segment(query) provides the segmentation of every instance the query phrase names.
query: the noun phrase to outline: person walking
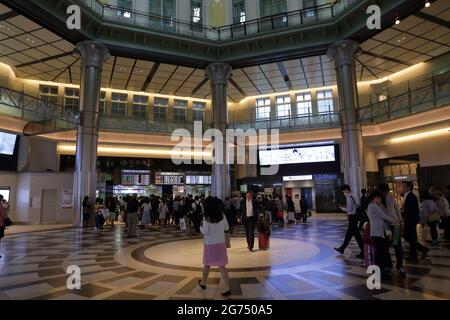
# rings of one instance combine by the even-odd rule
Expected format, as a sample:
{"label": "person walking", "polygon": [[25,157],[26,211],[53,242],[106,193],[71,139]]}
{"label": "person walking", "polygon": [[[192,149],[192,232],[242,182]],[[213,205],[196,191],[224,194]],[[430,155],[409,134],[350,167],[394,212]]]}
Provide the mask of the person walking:
{"label": "person walking", "polygon": [[[395,233],[395,228],[400,228],[400,234],[403,227],[401,212],[394,197],[390,191],[388,183],[381,183],[377,189],[382,193],[383,197],[382,202],[385,208],[387,215],[399,223],[396,227],[394,224],[391,224],[391,228],[393,236]],[[397,239],[393,239],[393,245],[395,250],[396,260],[396,268],[398,273],[402,276],[406,276],[406,273],[403,267],[403,261],[404,253],[401,240],[401,236]]]}
{"label": "person walking", "polygon": [[[5,220],[7,217],[7,215],[5,207],[3,205],[4,199],[3,195],[0,194],[0,241],[1,243],[1,239],[4,238],[5,230]],[[2,258],[2,255],[0,255],[0,258]]]}
{"label": "person walking", "polygon": [[180,196],[177,195],[174,200],[173,203],[172,207],[173,211],[174,221],[175,225],[179,225],[179,221],[181,217],[181,201]]}
{"label": "person walking", "polygon": [[256,200],[253,196],[253,194],[250,190],[246,194],[246,198],[241,201],[240,208],[240,222],[244,225],[248,247],[249,252],[253,252],[254,244],[254,232],[257,216],[258,218],[258,206]]}
{"label": "person walking", "polygon": [[135,232],[138,220],[138,211],[140,206],[136,195],[133,195],[128,201],[126,206],[127,216],[127,238],[132,238],[136,237]]}
{"label": "person walking", "polygon": [[226,218],[219,204],[219,199],[212,197],[207,197],[204,203],[204,209],[203,221],[200,227],[200,231],[204,236],[204,243],[203,262],[204,266],[202,275],[202,279],[198,281],[198,285],[205,291],[209,273],[212,266],[219,268],[224,287],[224,291],[220,294],[225,297],[231,295],[228,272],[226,268],[228,261],[225,233],[230,229]]}
{"label": "person walking", "polygon": [[422,192],[422,201],[420,209],[421,224],[423,228],[426,224],[429,227],[431,235],[432,241],[431,241],[433,246],[438,246],[438,224],[440,220],[440,212],[437,205],[429,191]]}
{"label": "person walking", "polygon": [[287,214],[287,221],[288,223],[292,223],[295,222],[295,206],[291,196],[287,195],[286,196]]}
{"label": "person walking", "polygon": [[382,204],[383,194],[380,190],[375,190],[370,195],[368,200],[369,202],[367,212],[370,225],[370,235],[375,245],[375,263],[380,269],[383,274],[389,273],[392,266],[392,262],[389,251],[389,242],[386,235],[390,230],[390,223],[399,222],[398,220],[391,217],[386,213]]}
{"label": "person walking", "polygon": [[440,214],[444,231],[444,239],[446,240],[450,240],[450,212],[449,203],[445,196],[442,192],[438,191],[436,193],[437,204]]}
{"label": "person walking", "polygon": [[344,194],[346,198],[346,207],[341,206],[340,209],[347,212],[348,218],[348,225],[343,244],[339,247],[334,248],[338,253],[343,254],[351,239],[354,237],[360,249],[360,253],[355,257],[360,258],[364,258],[364,248],[362,239],[358,225],[358,217],[356,213],[358,208],[358,205],[356,201],[355,196],[351,194],[351,190],[349,185],[342,185],[341,190]]}
{"label": "person walking", "polygon": [[304,195],[301,195],[300,202],[300,211],[302,219],[302,222],[305,223],[307,222],[308,210],[308,205],[306,199]]}
{"label": "person walking", "polygon": [[196,233],[200,233],[200,225],[202,220],[203,210],[203,204],[201,199],[197,196],[195,196],[194,201],[192,204],[192,220],[194,227]]}
{"label": "person walking", "polygon": [[417,234],[416,227],[420,220],[420,214],[419,203],[417,197],[413,192],[414,186],[412,182],[408,181],[403,181],[402,184],[404,202],[403,203],[404,231],[404,239],[409,243],[410,249],[410,259],[415,260],[417,259],[417,251],[420,251],[422,254],[422,258],[426,257],[428,249],[421,245],[417,240]]}
{"label": "person walking", "polygon": [[268,220],[266,218],[264,214],[260,214],[259,216],[257,229],[258,231],[258,246],[259,250],[269,250],[270,244],[270,240],[269,242],[271,232],[270,228],[270,224]]}

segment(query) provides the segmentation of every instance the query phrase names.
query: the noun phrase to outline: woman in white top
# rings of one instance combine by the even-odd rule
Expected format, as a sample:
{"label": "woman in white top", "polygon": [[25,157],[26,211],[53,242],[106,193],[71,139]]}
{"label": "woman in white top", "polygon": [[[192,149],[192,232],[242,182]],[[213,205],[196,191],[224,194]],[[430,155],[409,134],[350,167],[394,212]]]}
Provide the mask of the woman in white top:
{"label": "woman in white top", "polygon": [[165,199],[162,199],[159,204],[158,209],[160,224],[162,226],[164,226],[166,221],[166,217],[168,212],[168,208]]}
{"label": "woman in white top", "polygon": [[370,235],[375,245],[375,264],[381,269],[382,273],[389,272],[392,266],[391,258],[389,252],[389,243],[387,238],[386,240],[386,233],[390,228],[389,223],[397,222],[397,220],[389,216],[385,211],[385,209],[382,204],[383,194],[378,190],[374,190],[369,197],[369,203],[367,213],[370,225]]}
{"label": "woman in white top", "polygon": [[150,201],[148,197],[147,196],[144,200],[142,205],[141,206],[142,212],[141,225],[145,227],[149,225],[151,222],[151,215],[150,217],[151,206]]}
{"label": "woman in white top", "polygon": [[225,266],[228,264],[227,248],[226,245],[225,232],[229,230],[229,226],[226,218],[221,209],[222,207],[219,203],[220,199],[209,196],[205,201],[203,222],[200,228],[201,233],[204,235],[204,247],[203,262],[204,266],[202,279],[198,281],[198,284],[203,290],[206,289],[206,285],[211,266],[218,267],[220,271],[224,286],[225,291],[222,292],[222,296],[227,296],[231,295],[228,272]]}

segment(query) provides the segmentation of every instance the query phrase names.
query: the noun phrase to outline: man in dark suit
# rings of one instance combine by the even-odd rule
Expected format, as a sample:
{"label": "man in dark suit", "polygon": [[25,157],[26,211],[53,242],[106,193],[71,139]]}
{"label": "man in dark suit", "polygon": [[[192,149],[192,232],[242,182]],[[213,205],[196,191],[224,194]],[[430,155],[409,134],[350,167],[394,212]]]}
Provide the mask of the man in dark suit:
{"label": "man in dark suit", "polygon": [[409,243],[410,247],[410,259],[417,259],[417,250],[421,252],[423,258],[426,256],[428,249],[421,245],[417,240],[417,236],[416,227],[420,220],[420,213],[419,204],[418,200],[416,196],[413,192],[413,183],[409,181],[403,181],[402,185],[404,201],[403,206],[404,228],[404,233],[403,238]]}
{"label": "man in dark suit", "polygon": [[257,201],[253,197],[252,191],[246,192],[246,197],[241,201],[240,208],[240,213],[239,215],[241,223],[244,225],[245,229],[246,237],[249,251],[252,252],[254,245],[254,231],[256,222],[258,218],[258,210],[257,205],[258,207]]}

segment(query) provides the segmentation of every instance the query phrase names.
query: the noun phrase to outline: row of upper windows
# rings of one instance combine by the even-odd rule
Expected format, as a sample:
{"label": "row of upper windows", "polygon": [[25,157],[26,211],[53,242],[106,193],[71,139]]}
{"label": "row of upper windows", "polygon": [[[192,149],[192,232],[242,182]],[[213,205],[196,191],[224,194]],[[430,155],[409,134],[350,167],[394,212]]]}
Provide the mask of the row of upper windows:
{"label": "row of upper windows", "polygon": [[[318,114],[329,114],[333,113],[334,109],[333,94],[332,90],[324,90],[320,91],[317,91],[316,95],[317,111]],[[308,116],[313,114],[313,100],[310,92],[296,93],[296,116]],[[276,118],[288,118],[292,116],[292,107],[291,96],[286,95],[284,96],[279,96],[275,97],[275,106]],[[256,119],[259,120],[271,119],[271,99],[267,97],[265,98],[260,98],[256,99]]]}
{"label": "row of upper windows", "polygon": [[[124,93],[112,92],[110,103],[111,106],[109,114],[113,116],[126,116],[128,113],[128,94]],[[131,105],[132,112],[133,117],[141,119],[148,119],[149,96],[141,95],[133,95],[133,99]],[[153,104],[153,119],[164,120],[168,118],[169,99],[162,97],[154,97]],[[66,109],[73,110],[79,110],[79,89],[68,87],[64,89],[64,97],[63,104]],[[40,99],[48,103],[57,104],[58,100],[58,87],[54,86],[40,85],[39,89],[40,95]],[[175,99],[173,103],[173,120],[183,121],[187,120],[188,100]],[[198,101],[192,101],[192,121],[203,121],[207,103]],[[99,107],[99,114],[106,114],[106,91],[101,91]]]}
{"label": "row of upper windows", "polygon": [[[165,27],[174,27],[173,19],[176,19],[176,0],[148,0],[148,10],[151,16],[149,18],[155,22],[159,23],[163,23]],[[288,11],[288,0],[259,0],[259,16],[262,17],[280,14]],[[203,0],[190,0],[190,20],[193,25],[192,28],[195,29],[197,25],[201,26],[203,23],[203,17],[204,13]],[[246,0],[232,0],[232,23],[235,24],[246,22],[247,16]],[[121,9],[116,11],[117,15],[124,18],[132,18],[133,0],[117,0],[117,7]],[[302,8],[312,8],[325,1],[319,0],[301,0]],[[304,12],[304,18],[311,18],[316,16],[316,10],[308,10]],[[280,22],[286,23],[287,17],[279,17]],[[164,17],[167,19],[158,19],[158,17]],[[109,1],[111,4],[115,1]]]}

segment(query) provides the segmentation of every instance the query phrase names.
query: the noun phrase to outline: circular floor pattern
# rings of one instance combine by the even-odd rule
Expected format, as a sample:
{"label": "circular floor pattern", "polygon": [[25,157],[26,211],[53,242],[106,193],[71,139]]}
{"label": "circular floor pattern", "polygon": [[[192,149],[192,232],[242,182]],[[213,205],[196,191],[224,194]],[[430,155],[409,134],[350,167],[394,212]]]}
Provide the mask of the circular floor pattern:
{"label": "circular floor pattern", "polygon": [[[232,247],[228,251],[229,264],[227,266],[230,272],[246,272],[271,270],[294,267],[308,264],[316,262],[325,258],[331,253],[329,249],[319,243],[314,243],[303,241],[278,238],[271,237],[270,242],[270,250],[266,251],[255,250],[254,252],[248,252],[246,241],[244,237],[231,237],[231,243]],[[201,271],[203,266],[202,262],[203,252],[203,239],[197,238],[141,246],[133,251],[131,255],[135,260],[148,265],[170,269],[189,271]]]}

